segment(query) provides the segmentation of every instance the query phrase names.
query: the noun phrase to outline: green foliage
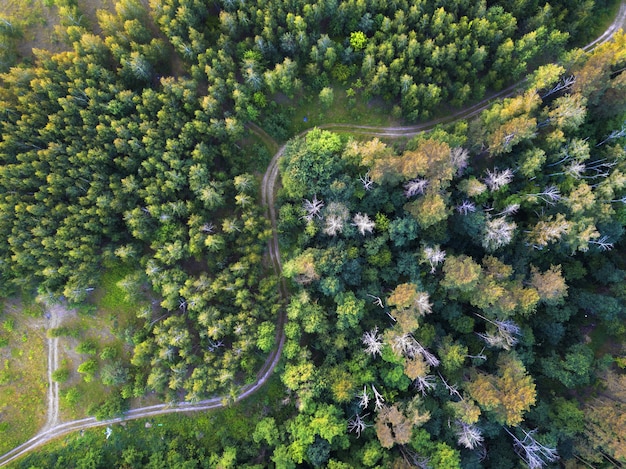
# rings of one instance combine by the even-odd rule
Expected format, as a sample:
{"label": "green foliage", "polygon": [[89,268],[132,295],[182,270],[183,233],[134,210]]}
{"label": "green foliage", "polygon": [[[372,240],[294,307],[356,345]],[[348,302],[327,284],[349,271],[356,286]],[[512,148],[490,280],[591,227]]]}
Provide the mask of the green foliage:
{"label": "green foliage", "polygon": [[336,297],[337,307],[337,326],[339,330],[342,330],[357,327],[362,316],[363,315],[365,302],[362,300],[358,300],[352,292],[345,294],[341,293]]}
{"label": "green foliage", "polygon": [[128,372],[121,361],[118,360],[112,363],[107,363],[103,365],[100,373],[103,384],[110,386],[118,386],[123,384],[127,382],[129,377]]}
{"label": "green foliage", "polygon": [[10,318],[3,321],[2,326],[5,331],[9,333],[13,333],[15,326],[15,322],[14,318]]}
{"label": "green foliage", "polygon": [[98,362],[94,359],[90,359],[84,362],[83,362],[78,366],[77,371],[83,375],[83,379],[86,383],[90,383],[94,378],[95,374],[98,369]]}
{"label": "green foliage", "polygon": [[[76,351],[93,356],[77,368],[89,383],[99,370],[102,384],[122,387],[91,411],[99,418],[122,414],[128,398],[156,389],[162,398],[197,401],[212,395],[229,395],[254,380],[266,354],[276,345],[279,279],[268,273],[264,259],[271,229],[258,205],[254,175],[270,156],[248,147],[247,122],[254,119],[281,141],[300,124],[292,123],[296,98],[329,122],[337,105],[365,114],[386,99],[393,118],[424,119],[507,86],[539,61],[560,55],[569,37],[580,39],[605,3],[554,1],[540,8],[532,2],[421,2],[419,8],[395,2],[292,2],[287,11],[277,2],[228,2],[210,7],[202,1],[162,0],[148,12],[139,0],[121,0],[112,11],[98,13],[99,35],[90,34],[76,1],[56,2],[68,50],[58,54],[43,52],[1,76],[0,281],[2,292],[33,290],[64,296],[70,303],[90,305],[79,311],[96,316],[95,306],[114,317],[119,334],[132,348],[132,368],[125,361],[125,347],[99,349],[95,342],[83,341]],[[248,412],[234,405],[221,414],[200,415],[192,433],[174,418],[145,445],[124,447],[116,433],[107,444],[100,435],[68,442],[64,454],[24,463],[36,467],[194,466],[197,462],[214,467],[269,466],[392,467],[404,444],[428,459],[434,467],[461,467],[461,453],[452,447],[458,437],[450,410],[470,418],[485,434],[490,462],[512,467],[513,449],[501,425],[548,425],[526,413],[535,400],[535,381],[547,397],[565,387],[582,397],[595,375],[593,349],[579,343],[584,314],[617,333],[623,329],[622,260],[616,248],[612,265],[595,261],[622,238],[624,182],[623,119],[623,36],[589,54],[575,52],[531,75],[526,93],[496,103],[478,119],[393,148],[377,140],[356,144],[319,128],[289,143],[282,159],[281,224],[285,276],[292,280],[281,379],[291,392]],[[576,402],[556,399],[546,403],[555,426],[549,438],[565,447],[586,428]],[[590,446],[619,455],[620,434],[607,432],[602,421],[623,429],[611,410],[617,399],[584,420],[594,422]],[[9,69],[21,29],[9,20],[0,22],[0,68]],[[21,357],[14,339],[31,340],[19,321],[3,320],[8,355]],[[317,196],[325,207],[304,224],[300,207]],[[1,380],[18,383],[27,370],[5,363]],[[50,337],[79,336],[78,325],[49,330]],[[87,387],[67,390],[65,402],[75,407]],[[553,87],[571,74],[577,81],[553,93]],[[435,245],[440,258],[418,262]],[[347,435],[347,423],[359,430],[358,439]],[[415,394],[426,394],[422,410]]]}
{"label": "green foliage", "polygon": [[573,388],[589,384],[591,378],[592,368],[594,361],[594,355],[592,350],[584,344],[576,344],[568,348],[562,358],[555,353],[546,359],[542,359],[542,368],[546,376],[558,380],[567,388]]}
{"label": "green foliage", "polygon": [[99,356],[101,360],[108,360],[116,358],[118,354],[117,350],[115,347],[107,346],[109,347],[104,347],[102,351]]}
{"label": "green foliage", "polygon": [[88,339],[79,343],[77,347],[76,348],[76,352],[82,354],[91,355],[95,355],[97,352],[97,344],[94,340]]}
{"label": "green foliage", "polygon": [[119,395],[120,394],[113,393],[106,401],[89,409],[87,413],[94,415],[98,420],[102,420],[122,416],[125,411],[128,410],[128,402]]}
{"label": "green foliage", "polygon": [[73,326],[59,326],[61,327],[53,328],[49,329],[47,333],[49,337],[65,337],[63,336],[69,337],[78,338],[80,334],[80,328]]}
{"label": "green foliage", "polygon": [[329,109],[333,105],[334,99],[334,90],[330,87],[324,87],[319,94],[319,100],[321,105],[323,109]]}
{"label": "green foliage", "polygon": [[367,43],[367,38],[364,32],[360,31],[350,32],[350,44],[355,51],[358,52],[364,49]]}
{"label": "green foliage", "polygon": [[323,130],[315,129],[307,134],[306,139],[302,138],[290,142],[280,163],[283,185],[286,192],[289,196],[298,199],[306,196],[310,197],[314,194],[324,194],[328,189],[331,182],[341,169],[341,160],[337,156],[343,147],[339,136]]}
{"label": "green foliage", "polygon": [[52,373],[52,379],[58,383],[62,383],[66,382],[69,379],[71,371],[67,368],[59,368]]}

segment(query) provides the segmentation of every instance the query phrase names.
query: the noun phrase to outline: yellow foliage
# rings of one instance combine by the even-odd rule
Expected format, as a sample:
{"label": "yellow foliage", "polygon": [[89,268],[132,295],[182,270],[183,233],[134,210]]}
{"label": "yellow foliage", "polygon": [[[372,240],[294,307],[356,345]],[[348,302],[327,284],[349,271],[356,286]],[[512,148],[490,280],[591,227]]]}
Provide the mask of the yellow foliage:
{"label": "yellow foliage", "polygon": [[404,209],[408,211],[415,218],[422,229],[427,228],[447,218],[449,210],[447,208],[443,197],[437,193],[428,193],[428,194],[413,202],[405,204]]}
{"label": "yellow foliage", "polygon": [[540,299],[547,303],[552,304],[559,303],[567,294],[567,286],[561,272],[561,265],[556,266],[552,265],[546,272],[541,273],[535,266],[531,266],[531,284],[536,290]]}
{"label": "yellow foliage", "polygon": [[510,426],[515,426],[523,422],[523,413],[536,403],[536,388],[531,376],[527,375],[522,362],[513,355],[502,355],[498,364],[498,376],[484,374],[480,374],[468,384],[468,390],[473,398],[486,410],[493,411],[500,422]]}

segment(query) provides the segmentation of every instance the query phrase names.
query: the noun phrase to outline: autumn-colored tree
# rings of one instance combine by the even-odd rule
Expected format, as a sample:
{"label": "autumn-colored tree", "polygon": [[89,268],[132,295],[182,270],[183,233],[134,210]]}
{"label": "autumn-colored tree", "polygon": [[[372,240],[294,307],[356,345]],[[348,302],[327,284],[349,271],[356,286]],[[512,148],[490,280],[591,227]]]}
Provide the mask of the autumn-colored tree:
{"label": "autumn-colored tree", "polygon": [[548,270],[542,273],[534,266],[531,266],[531,277],[530,282],[537,292],[541,300],[547,304],[560,304],[567,295],[568,288],[562,275],[560,265],[554,266],[553,264]]}
{"label": "autumn-colored tree", "polygon": [[[447,143],[433,138],[428,138],[419,141],[417,148],[413,151],[405,152],[402,157],[404,163],[402,173],[406,179],[411,179],[421,175],[431,182],[431,190],[436,190],[445,189],[456,173],[463,161],[453,157],[450,147]],[[422,170],[422,168],[425,161],[425,166]],[[414,162],[418,162],[417,167]],[[458,155],[455,151],[454,155]]]}
{"label": "autumn-colored tree", "polygon": [[315,280],[319,279],[319,275],[316,271],[316,261],[313,250],[309,250],[284,264],[283,275],[288,278],[292,278],[297,282],[301,284],[308,284]]}
{"label": "autumn-colored tree", "polygon": [[375,427],[377,435],[381,445],[385,448],[390,448],[395,444],[405,444],[410,442],[412,434],[413,428],[422,425],[430,419],[430,413],[419,409],[421,402],[420,398],[416,396],[405,405],[394,404],[390,406],[384,405],[379,411],[376,420]]}
{"label": "autumn-colored tree", "polygon": [[555,216],[551,216],[546,219],[542,219],[537,222],[528,233],[528,244],[537,249],[542,249],[551,243],[559,241],[565,234],[569,233],[572,226],[571,222],[567,220],[563,214],[560,213]]}
{"label": "autumn-colored tree", "polygon": [[430,313],[432,310],[432,306],[430,302],[428,293],[418,291],[416,285],[407,283],[396,286],[386,302],[391,306],[396,306],[392,313],[401,329],[405,333],[410,333],[418,327],[418,318]]}
{"label": "autumn-colored tree", "polygon": [[427,374],[429,370],[428,364],[425,361],[419,354],[414,357],[406,360],[404,366],[404,372],[409,379],[414,380]]}
{"label": "autumn-colored tree", "polygon": [[448,407],[451,408],[456,418],[468,424],[473,424],[477,423],[481,414],[481,410],[474,400],[467,396],[463,396],[462,400],[456,401],[451,401],[447,403]]}
{"label": "autumn-colored tree", "polygon": [[407,203],[404,207],[417,221],[420,227],[424,229],[444,220],[449,216],[450,210],[446,205],[446,201],[443,196],[438,193],[429,192],[424,196],[415,201]]}
{"label": "autumn-colored tree", "polygon": [[458,256],[447,256],[442,269],[444,274],[444,278],[441,283],[443,287],[451,291],[456,291],[466,293],[474,289],[478,283],[481,273],[482,268],[470,257],[463,254]]}
{"label": "autumn-colored tree", "polygon": [[626,375],[620,374],[613,371],[607,371],[603,380],[605,389],[600,396],[590,399],[583,408],[586,419],[585,433],[583,437],[578,439],[577,446],[586,460],[599,463],[604,460],[602,454],[604,453],[622,463],[626,463]]}
{"label": "autumn-colored tree", "polygon": [[468,383],[467,388],[470,394],[482,408],[488,411],[493,411],[497,420],[502,423],[511,426],[519,425],[523,420],[523,415],[536,401],[535,385],[532,377],[528,375],[522,362],[513,354],[501,354],[498,363],[497,375],[491,375],[479,373]]}

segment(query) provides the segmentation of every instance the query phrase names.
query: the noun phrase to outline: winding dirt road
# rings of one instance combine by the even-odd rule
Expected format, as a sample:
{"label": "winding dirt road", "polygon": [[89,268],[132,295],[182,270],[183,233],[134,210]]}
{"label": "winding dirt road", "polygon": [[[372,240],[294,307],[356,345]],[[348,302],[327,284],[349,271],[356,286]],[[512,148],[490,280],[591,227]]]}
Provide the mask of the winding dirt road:
{"label": "winding dirt road", "polygon": [[[121,417],[105,420],[96,420],[95,416],[59,424],[59,391],[58,384],[52,380],[52,372],[58,368],[59,342],[58,338],[49,338],[48,343],[48,379],[49,385],[47,422],[37,435],[0,457],[0,467],[7,464],[56,438],[75,431],[96,427],[107,426],[127,420],[143,418],[172,413],[189,412],[216,409],[226,406],[224,395],[193,403],[184,402],[173,404],[161,404],[129,410]],[[348,131],[355,134],[383,137],[411,137],[431,130],[440,124],[474,117],[489,106],[495,100],[511,96],[523,85],[522,81],[492,95],[476,104],[445,117],[421,124],[408,126],[386,127],[345,124],[325,124],[317,127],[329,130]],[[279,279],[279,291],[282,298],[286,299],[288,295],[285,281],[280,274],[282,269],[278,239],[275,204],[275,188],[279,173],[278,163],[284,152],[285,145],[279,146],[276,141],[255,124],[250,123],[246,126],[269,146],[277,149],[264,175],[262,185],[262,203],[267,209],[267,215],[272,227],[272,237],[268,244],[268,252],[273,268]],[[276,335],[276,347],[270,354],[258,374],[255,382],[242,387],[235,401],[239,401],[246,398],[260,389],[266,382],[279,362],[285,341],[284,328],[287,314],[282,310],[277,320]],[[590,52],[600,45],[609,41],[618,30],[626,28],[626,1],[623,1],[614,21],[601,36],[582,49]],[[51,308],[50,327],[60,326],[59,312]],[[298,135],[305,135],[312,129],[308,129]]]}

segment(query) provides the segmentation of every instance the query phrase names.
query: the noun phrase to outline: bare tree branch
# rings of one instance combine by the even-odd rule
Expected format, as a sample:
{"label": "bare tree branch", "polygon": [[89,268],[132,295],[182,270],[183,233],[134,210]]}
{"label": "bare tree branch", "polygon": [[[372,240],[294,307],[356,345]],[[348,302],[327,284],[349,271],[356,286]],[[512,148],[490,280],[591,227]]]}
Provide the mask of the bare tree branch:
{"label": "bare tree branch", "polygon": [[348,432],[354,432],[357,434],[357,438],[359,438],[362,431],[369,426],[362,419],[370,414],[368,413],[362,416],[356,413],[353,418],[348,421]]}
{"label": "bare tree branch", "polygon": [[380,355],[383,347],[383,343],[381,337],[378,333],[378,327],[376,327],[371,331],[366,331],[363,336],[362,339],[363,344],[367,346],[365,352],[373,356]]}

